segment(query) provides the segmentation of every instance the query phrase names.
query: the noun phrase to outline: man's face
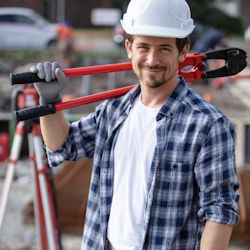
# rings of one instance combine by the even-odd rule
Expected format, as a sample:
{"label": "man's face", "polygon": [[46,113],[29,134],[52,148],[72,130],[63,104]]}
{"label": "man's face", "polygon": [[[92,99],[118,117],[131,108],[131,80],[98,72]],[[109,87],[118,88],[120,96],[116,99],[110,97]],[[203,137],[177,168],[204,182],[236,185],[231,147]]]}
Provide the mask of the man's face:
{"label": "man's face", "polygon": [[185,57],[190,46],[186,45],[180,54],[178,50],[176,44],[176,39],[174,38],[151,37],[147,36],[133,36],[133,41],[132,43],[127,40],[125,44],[127,50],[128,56],[132,61],[133,69],[139,79],[140,83],[150,88],[156,88],[166,83],[171,82],[177,82],[177,74],[179,63],[185,60]]}

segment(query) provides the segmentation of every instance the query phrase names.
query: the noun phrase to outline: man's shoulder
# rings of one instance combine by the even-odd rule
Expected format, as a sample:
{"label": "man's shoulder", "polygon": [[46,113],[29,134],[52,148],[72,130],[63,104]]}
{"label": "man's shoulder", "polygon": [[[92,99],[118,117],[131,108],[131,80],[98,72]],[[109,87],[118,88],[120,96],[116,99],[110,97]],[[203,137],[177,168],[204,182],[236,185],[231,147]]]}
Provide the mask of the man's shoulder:
{"label": "man's shoulder", "polygon": [[228,131],[233,135],[234,135],[234,127],[233,123],[230,118],[225,115],[224,113],[211,103],[202,98],[198,93],[191,89],[189,89],[186,97],[184,102],[187,109],[186,113],[190,112],[193,120],[199,122],[199,124],[201,124],[205,125],[206,129],[204,132],[207,133],[213,128],[218,131],[221,131],[226,129]]}
{"label": "man's shoulder", "polygon": [[227,118],[224,113],[211,103],[207,101],[196,92],[193,89],[189,88],[188,91],[185,101],[184,101],[186,105],[190,107],[191,109],[201,113],[204,115],[208,116],[212,120],[220,118]]}

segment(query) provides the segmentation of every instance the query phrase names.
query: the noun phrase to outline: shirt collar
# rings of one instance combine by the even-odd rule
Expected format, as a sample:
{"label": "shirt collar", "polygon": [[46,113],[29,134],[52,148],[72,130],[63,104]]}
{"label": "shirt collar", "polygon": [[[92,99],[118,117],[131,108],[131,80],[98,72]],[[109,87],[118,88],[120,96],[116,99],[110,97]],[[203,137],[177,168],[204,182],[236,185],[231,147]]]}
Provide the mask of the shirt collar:
{"label": "shirt collar", "polygon": [[[160,120],[162,116],[169,116],[173,117],[178,109],[179,105],[181,104],[183,99],[186,95],[188,91],[188,88],[183,78],[184,77],[179,77],[179,84],[177,87],[165,103],[161,108],[157,116],[157,120]],[[127,100],[132,105],[136,97],[140,92],[141,90],[140,85],[138,85],[134,88],[128,93]]]}
{"label": "shirt collar", "polygon": [[173,117],[178,109],[182,102],[182,101],[187,94],[188,90],[188,88],[183,78],[184,77],[179,77],[179,84],[177,87],[160,110],[157,117],[157,120],[160,120],[161,116],[169,116]]}

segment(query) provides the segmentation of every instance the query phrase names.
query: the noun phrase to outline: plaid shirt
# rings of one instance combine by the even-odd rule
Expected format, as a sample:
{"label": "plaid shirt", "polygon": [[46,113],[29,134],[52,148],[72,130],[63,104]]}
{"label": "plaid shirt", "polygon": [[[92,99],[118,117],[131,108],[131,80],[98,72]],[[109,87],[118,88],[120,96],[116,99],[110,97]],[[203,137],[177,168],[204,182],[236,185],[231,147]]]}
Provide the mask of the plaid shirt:
{"label": "plaid shirt", "polygon": [[[235,135],[232,124],[223,114],[193,91],[187,87],[182,77],[179,85],[157,114],[157,145],[154,152],[148,184],[146,205],[144,217],[144,238],[143,249],[154,250],[179,249],[199,249],[202,231],[207,220],[219,223],[232,225],[238,223],[237,202],[239,198],[234,155]],[[93,158],[93,167],[82,244],[82,250],[104,249],[112,198],[113,170],[113,161],[114,153],[112,149],[117,136],[117,131],[128,115],[134,99],[140,91],[141,87],[137,86],[124,96],[106,101],[97,107],[95,112],[80,120],[71,124],[68,138],[61,148],[53,152],[47,151],[50,165],[55,166],[66,160],[75,160],[83,156]]]}

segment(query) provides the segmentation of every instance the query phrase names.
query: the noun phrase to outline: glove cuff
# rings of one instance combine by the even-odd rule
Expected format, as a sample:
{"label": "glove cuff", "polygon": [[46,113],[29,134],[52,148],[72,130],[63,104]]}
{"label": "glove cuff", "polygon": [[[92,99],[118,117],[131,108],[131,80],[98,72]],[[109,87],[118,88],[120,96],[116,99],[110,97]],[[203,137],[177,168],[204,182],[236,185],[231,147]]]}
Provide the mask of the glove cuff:
{"label": "glove cuff", "polygon": [[42,98],[40,95],[39,101],[40,105],[51,104],[62,102],[62,99],[60,95],[59,95],[51,99]]}

